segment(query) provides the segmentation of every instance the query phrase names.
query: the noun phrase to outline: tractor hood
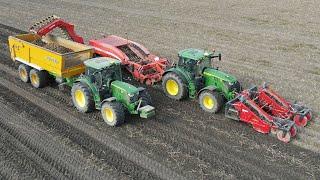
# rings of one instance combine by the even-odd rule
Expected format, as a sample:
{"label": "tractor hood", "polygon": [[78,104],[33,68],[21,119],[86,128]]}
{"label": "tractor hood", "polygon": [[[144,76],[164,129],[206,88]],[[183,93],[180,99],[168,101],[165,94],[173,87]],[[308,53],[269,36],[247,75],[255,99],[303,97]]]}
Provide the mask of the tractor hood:
{"label": "tractor hood", "polygon": [[237,80],[234,76],[230,75],[218,70],[210,68],[205,68],[204,72],[203,70],[203,75],[205,76],[209,76],[218,78],[223,80],[224,81],[230,82],[233,83],[237,81]]}
{"label": "tractor hood", "polygon": [[121,90],[125,91],[129,94],[133,95],[138,93],[139,91],[139,89],[132,85],[125,82],[116,80],[117,81],[113,81],[111,84],[111,86],[112,86]]}

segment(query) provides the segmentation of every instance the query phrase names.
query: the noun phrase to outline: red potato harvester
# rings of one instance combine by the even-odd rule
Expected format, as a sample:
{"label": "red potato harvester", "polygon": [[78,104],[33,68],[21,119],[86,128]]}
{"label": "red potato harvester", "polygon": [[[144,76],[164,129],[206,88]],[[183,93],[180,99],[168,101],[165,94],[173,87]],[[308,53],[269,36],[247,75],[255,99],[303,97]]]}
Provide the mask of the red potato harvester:
{"label": "red potato harvester", "polygon": [[297,129],[294,121],[274,116],[265,111],[256,101],[257,98],[255,93],[259,90],[256,86],[251,88],[243,91],[237,95],[237,97],[230,101],[226,105],[225,112],[225,116],[231,119],[251,124],[253,128],[257,131],[261,133],[267,134],[271,132],[271,133],[276,134],[278,139],[281,141],[288,143],[292,137],[295,137],[297,133]]}
{"label": "red potato harvester", "polygon": [[[161,58],[157,56],[150,53],[143,45],[114,35],[111,35],[104,38],[95,40],[90,40],[89,43],[94,49],[96,55],[107,57],[111,57],[120,60],[121,64],[130,72],[135,79],[142,83],[146,83],[147,85],[151,85],[162,80],[162,75],[167,67],[171,66],[169,62],[166,58]],[[77,35],[74,30],[74,25],[69,23],[58,17],[53,15],[46,18],[34,24],[30,29],[30,31],[39,35],[44,36],[49,33],[56,29],[60,29],[65,38],[79,43],[84,44],[83,38]]]}
{"label": "red potato harvester", "polygon": [[152,85],[153,83],[161,81],[162,75],[166,69],[166,68],[170,66],[168,60],[165,58],[161,58],[157,56],[152,54],[142,45],[137,43],[114,35],[110,35],[102,39],[94,40],[90,40],[89,43],[94,49],[96,54],[102,56],[111,57],[117,59],[121,61],[123,66],[132,74],[134,78],[142,83],[146,83],[148,85]]}
{"label": "red potato harvester", "polygon": [[260,87],[258,88],[257,92],[255,92],[257,100],[257,104],[267,112],[272,115],[280,118],[293,120],[296,124],[298,126],[304,127],[312,118],[312,113],[310,109],[301,104],[296,103],[292,103],[286,100],[274,91],[265,83]]}

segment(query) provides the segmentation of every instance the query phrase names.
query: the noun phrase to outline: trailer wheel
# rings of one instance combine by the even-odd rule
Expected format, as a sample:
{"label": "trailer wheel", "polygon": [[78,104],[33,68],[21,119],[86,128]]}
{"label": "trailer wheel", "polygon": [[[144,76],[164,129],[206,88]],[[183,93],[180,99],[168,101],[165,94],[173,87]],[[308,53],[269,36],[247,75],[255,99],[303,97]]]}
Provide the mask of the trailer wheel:
{"label": "trailer wheel", "polygon": [[84,113],[89,112],[91,112],[94,108],[94,102],[92,94],[89,88],[85,85],[81,83],[75,83],[72,88],[71,90],[72,100],[74,105],[79,111]]}
{"label": "trailer wheel", "polygon": [[286,143],[290,142],[291,137],[291,133],[289,132],[284,132],[283,130],[279,130],[277,133],[277,138],[281,141]]}
{"label": "trailer wheel", "polygon": [[294,119],[295,124],[300,127],[305,127],[307,125],[308,121],[308,117],[307,116],[303,116],[298,114],[296,116],[295,114],[293,121]]}
{"label": "trailer wheel", "polygon": [[30,82],[30,78],[29,75],[31,68],[30,66],[24,64],[20,64],[18,68],[19,76],[22,81],[26,83]]}
{"label": "trailer wheel", "polygon": [[33,87],[37,88],[41,88],[47,85],[48,83],[48,79],[49,75],[47,71],[41,70],[43,71],[39,71],[35,69],[31,69],[29,75],[30,80]]}
{"label": "trailer wheel", "polygon": [[142,104],[142,106],[149,105],[153,105],[152,99],[149,93],[145,90],[144,90],[140,92],[140,97],[142,100],[141,106]]}
{"label": "trailer wheel", "polygon": [[168,97],[176,100],[180,100],[186,98],[188,90],[186,85],[180,77],[176,74],[171,72],[164,75],[162,83],[162,86],[165,93]]}
{"label": "trailer wheel", "polygon": [[123,124],[125,120],[125,113],[123,105],[119,102],[106,102],[102,104],[101,112],[103,119],[108,125],[113,126],[117,126]]}
{"label": "trailer wheel", "polygon": [[201,92],[199,96],[199,103],[201,108],[206,111],[212,113],[217,113],[221,108],[223,104],[223,96],[217,92],[216,91],[212,91],[206,90],[202,92]]}

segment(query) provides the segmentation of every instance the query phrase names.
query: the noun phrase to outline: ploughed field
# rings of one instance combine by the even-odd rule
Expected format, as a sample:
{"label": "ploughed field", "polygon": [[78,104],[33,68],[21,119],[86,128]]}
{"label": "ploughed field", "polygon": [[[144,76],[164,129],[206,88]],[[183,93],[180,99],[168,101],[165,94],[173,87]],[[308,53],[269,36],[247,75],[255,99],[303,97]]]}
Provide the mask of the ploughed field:
{"label": "ploughed field", "polygon": [[[258,178],[320,179],[320,124],[318,119],[320,99],[318,91],[320,87],[320,37],[318,8],[320,3],[283,1],[265,2],[249,1],[245,2],[231,1],[204,1],[200,2],[166,1],[112,1],[106,2],[101,0],[93,2],[64,0],[58,2],[33,0],[27,1],[0,1],[0,124],[0,178],[39,179],[45,178],[76,179],[209,179],[217,178],[246,179]],[[302,101],[314,110],[315,119],[305,129],[299,129],[298,137],[289,144],[281,143],[274,137],[257,133],[247,125],[227,119],[222,114],[212,115],[201,110],[196,101],[187,101],[177,102],[165,97],[159,86],[148,89],[153,99],[157,115],[153,118],[146,120],[128,116],[126,123],[116,128],[109,127],[103,122],[99,111],[88,114],[78,113],[72,105],[69,90],[61,91],[54,85],[38,90],[32,88],[30,84],[24,84],[18,78],[17,71],[10,58],[7,43],[8,36],[25,32],[34,21],[51,14],[55,14],[75,24],[77,32],[87,40],[107,34],[114,34],[128,38],[143,44],[156,54],[176,60],[177,51],[188,47],[201,48],[214,48],[223,52],[223,61],[216,64],[223,70],[236,76],[246,88],[253,84],[260,84],[264,81],[270,82],[273,88],[288,99]]]}

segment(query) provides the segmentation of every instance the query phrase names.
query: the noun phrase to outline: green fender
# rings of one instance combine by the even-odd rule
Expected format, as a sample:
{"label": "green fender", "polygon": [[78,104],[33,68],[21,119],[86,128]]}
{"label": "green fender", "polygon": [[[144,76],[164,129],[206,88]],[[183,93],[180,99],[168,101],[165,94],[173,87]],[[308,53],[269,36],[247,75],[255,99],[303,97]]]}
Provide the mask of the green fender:
{"label": "green fender", "polygon": [[201,93],[202,92],[206,90],[213,91],[214,91],[218,88],[217,87],[213,85],[211,85],[206,87],[205,87],[200,90],[197,94],[197,98]]}
{"label": "green fender", "polygon": [[192,78],[190,74],[191,73],[189,73],[182,69],[178,67],[175,67],[171,68],[167,70],[166,71],[163,75],[164,76],[168,73],[172,72],[173,73],[177,74],[184,82],[186,84],[187,84],[189,95],[190,98],[192,98],[196,97],[196,88]]}
{"label": "green fender", "polygon": [[80,83],[84,84],[88,86],[92,93],[95,104],[96,109],[101,109],[101,100],[99,92],[95,85],[88,80],[88,79],[84,77],[85,78],[80,78],[74,81],[76,82],[73,83]]}

